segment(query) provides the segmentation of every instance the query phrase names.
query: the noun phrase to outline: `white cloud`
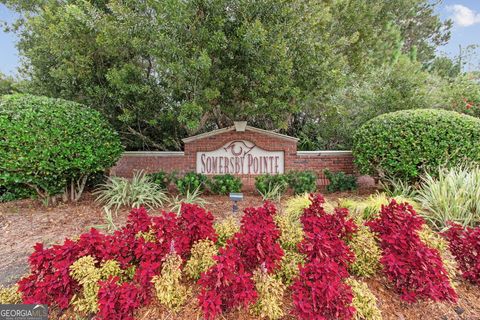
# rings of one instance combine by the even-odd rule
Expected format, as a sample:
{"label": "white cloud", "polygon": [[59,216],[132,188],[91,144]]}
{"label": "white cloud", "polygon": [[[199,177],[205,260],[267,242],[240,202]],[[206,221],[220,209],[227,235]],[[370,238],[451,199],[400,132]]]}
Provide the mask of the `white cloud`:
{"label": "white cloud", "polygon": [[473,10],[465,6],[458,4],[454,4],[456,5],[447,6],[447,10],[451,12],[453,21],[457,24],[464,27],[473,25],[479,23],[480,23],[480,13]]}

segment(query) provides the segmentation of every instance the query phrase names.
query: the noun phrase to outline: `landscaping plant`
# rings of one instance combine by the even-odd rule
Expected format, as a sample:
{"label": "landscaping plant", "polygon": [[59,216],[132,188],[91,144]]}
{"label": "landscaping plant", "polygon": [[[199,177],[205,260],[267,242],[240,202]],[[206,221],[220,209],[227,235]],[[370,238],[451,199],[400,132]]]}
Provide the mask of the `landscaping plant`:
{"label": "landscaping plant", "polygon": [[266,270],[261,267],[253,273],[253,280],[255,284],[255,288],[258,294],[258,298],[255,304],[253,305],[252,310],[254,314],[260,317],[274,320],[279,319],[284,316],[283,305],[283,298],[286,287],[282,282],[273,275],[266,272]]}
{"label": "landscaping plant", "polygon": [[476,163],[480,162],[480,119],[452,111],[436,109],[415,109],[398,111],[381,115],[367,122],[358,129],[354,137],[353,153],[356,164],[361,173],[373,175],[382,178],[395,178],[411,182],[418,181],[422,174],[443,165],[450,167],[454,166],[465,161]]}
{"label": "landscaping plant", "polygon": [[204,191],[206,182],[207,180],[207,176],[203,174],[199,173],[192,172],[188,172],[182,177],[177,179],[175,183],[178,190],[180,194],[185,195],[189,192],[192,193],[197,189],[200,193]]}
{"label": "landscaping plant", "polygon": [[479,257],[480,251],[480,225],[474,228],[468,227],[463,228],[461,225],[452,223],[449,229],[443,233],[449,243],[449,248],[452,254],[453,254],[462,273],[463,278],[478,285],[480,284],[480,261]]}
{"label": "landscaping plant", "polygon": [[358,320],[382,320],[382,316],[380,311],[377,305],[377,299],[373,293],[370,290],[367,284],[364,282],[353,279],[355,278],[350,278],[345,282],[351,287],[353,294],[352,304],[355,309],[355,311],[353,319]]}
{"label": "landscaping plant", "polygon": [[211,267],[215,264],[214,256],[218,255],[218,250],[216,246],[215,242],[209,239],[204,239],[198,241],[194,243],[191,249],[191,255],[184,268],[186,274],[191,278],[195,280],[198,280],[203,272],[205,272]]}
{"label": "landscaping plant", "polygon": [[349,271],[356,276],[365,277],[369,277],[377,273],[381,268],[380,262],[381,256],[381,250],[377,243],[377,240],[375,234],[369,230],[369,228],[363,225],[359,225],[357,232],[352,235],[351,239],[347,242],[349,247],[355,255],[355,261],[349,265]]}
{"label": "landscaping plant", "polygon": [[222,175],[217,175],[210,178],[207,182],[209,189],[213,194],[226,195],[233,192],[240,192],[242,187],[242,183],[240,178],[234,176],[229,174]]}
{"label": "landscaping plant", "polygon": [[288,186],[288,180],[286,175],[280,174],[271,175],[269,174],[265,174],[263,175],[259,175],[255,177],[255,186],[256,190],[260,193],[265,200],[276,200],[280,198],[287,190]]}
{"label": "landscaping plant", "polygon": [[399,293],[401,298],[408,302],[414,302],[420,299],[428,298],[435,301],[447,301],[456,302],[457,295],[450,282],[448,275],[438,251],[425,245],[421,240],[418,234],[424,224],[424,220],[407,203],[399,204],[394,200],[387,206],[383,206],[378,218],[366,224],[379,235],[382,252],[381,262],[383,266],[383,271]]}
{"label": "landscaping plant", "polygon": [[333,172],[327,169],[326,168],[323,172],[326,177],[329,181],[329,183],[326,188],[328,192],[334,192],[351,191],[357,189],[356,177],[353,175],[349,175],[342,172]]}
{"label": "landscaping plant", "polygon": [[201,193],[199,188],[196,189],[192,191],[188,190],[187,190],[185,195],[178,195],[174,197],[172,197],[169,201],[169,207],[172,212],[176,212],[179,213],[181,208],[182,204],[186,203],[189,204],[195,204],[203,207],[208,203],[204,198],[200,197]]}
{"label": "landscaping plant", "polygon": [[348,247],[345,242],[356,231],[356,227],[352,220],[346,220],[348,212],[344,209],[337,209],[331,214],[326,213],[323,207],[325,200],[321,195],[311,195],[312,204],[305,209],[301,219],[305,233],[305,238],[300,245],[300,252],[306,255],[306,262],[300,269],[299,275],[294,281],[292,287],[292,296],[294,304],[294,314],[301,319],[351,319],[355,311],[352,305],[353,294],[351,288],[344,282],[349,276],[347,269],[348,264],[352,263],[355,257]]}
{"label": "landscaping plant", "polygon": [[480,167],[476,166],[459,166],[448,169],[444,168],[439,168],[435,174],[427,173],[422,176],[422,180],[421,187],[418,192],[418,200],[427,211],[423,215],[426,221],[434,228],[438,230],[444,229],[450,221],[466,226],[474,227],[480,223]]}
{"label": "landscaping plant", "polygon": [[64,199],[75,201],[79,200],[89,176],[95,173],[104,171],[115,164],[123,151],[118,135],[103,116],[98,112],[83,105],[66,100],[23,94],[4,95],[0,99],[0,135],[3,139],[0,145],[0,162],[2,166],[0,173],[0,186],[8,186],[12,184],[19,184],[32,190],[45,202],[56,200],[55,196],[64,193]]}
{"label": "landscaping plant", "polygon": [[317,188],[317,176],[315,172],[306,170],[308,171],[291,171],[287,174],[287,178],[289,187],[293,190],[295,195],[315,192]]}
{"label": "landscaping plant", "polygon": [[166,190],[168,190],[168,188],[171,182],[175,180],[176,176],[177,175],[173,172],[174,173],[169,173],[162,171],[161,171],[153,173],[147,174],[151,181],[158,185],[161,189]]}
{"label": "landscaping plant", "polygon": [[184,304],[187,299],[190,292],[186,285],[182,284],[181,281],[182,276],[181,271],[182,259],[178,254],[170,253],[165,258],[165,260],[162,266],[161,274],[153,277],[152,281],[154,285],[157,297],[161,304],[165,306],[168,309],[174,311],[178,311],[180,307]]}
{"label": "landscaping plant", "polygon": [[225,218],[221,220],[216,222],[214,225],[215,230],[218,236],[217,246],[222,247],[226,245],[228,240],[232,239],[235,234],[240,231],[240,224],[236,217],[230,215]]}
{"label": "landscaping plant", "polygon": [[113,209],[116,211],[122,207],[126,207],[137,208],[141,206],[145,206],[151,208],[156,208],[162,206],[167,199],[167,197],[164,191],[158,187],[158,185],[151,181],[150,178],[141,171],[136,171],[131,179],[120,177],[109,177],[106,183],[102,184],[94,193],[97,197],[96,200],[104,205],[108,210]]}

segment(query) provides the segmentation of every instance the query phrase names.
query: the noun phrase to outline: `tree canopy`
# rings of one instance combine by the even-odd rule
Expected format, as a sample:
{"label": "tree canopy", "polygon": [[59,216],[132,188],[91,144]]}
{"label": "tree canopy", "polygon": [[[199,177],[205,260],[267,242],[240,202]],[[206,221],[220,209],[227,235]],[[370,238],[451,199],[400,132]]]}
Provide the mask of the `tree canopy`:
{"label": "tree canopy", "polygon": [[[430,74],[424,69],[435,60],[435,48],[449,40],[451,21],[442,22],[434,12],[437,3],[424,0],[385,1],[381,0],[335,0],[324,1],[302,0],[195,0],[189,1],[71,0],[0,0],[20,13],[20,18],[12,27],[19,35],[19,50],[24,59],[22,74],[29,79],[29,92],[72,100],[91,106],[104,114],[120,133],[124,143],[130,149],[178,150],[182,148],[181,139],[185,136],[230,125],[235,120],[248,120],[250,124],[300,136],[304,148],[343,148],[351,145],[349,130],[370,116],[401,108],[422,107],[430,103],[425,83]],[[445,62],[436,61],[435,70],[446,67]]]}

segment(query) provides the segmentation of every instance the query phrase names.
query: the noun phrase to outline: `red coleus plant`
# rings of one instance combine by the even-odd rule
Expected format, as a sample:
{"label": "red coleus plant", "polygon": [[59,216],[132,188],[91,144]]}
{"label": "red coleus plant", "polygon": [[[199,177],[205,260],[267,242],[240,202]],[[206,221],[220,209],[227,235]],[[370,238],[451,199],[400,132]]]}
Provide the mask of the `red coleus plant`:
{"label": "red coleus plant", "polygon": [[280,232],[274,221],[273,216],[276,212],[275,206],[271,202],[266,202],[262,207],[254,208],[246,208],[241,223],[240,233],[239,231],[228,245],[236,247],[240,254],[242,261],[247,271],[251,272],[262,265],[270,272],[275,269],[282,258],[284,253],[278,241],[280,236]]}
{"label": "red coleus plant", "polygon": [[252,274],[246,271],[244,267],[238,250],[235,247],[231,246],[227,248],[221,248],[218,256],[214,257],[217,263],[206,272],[202,274],[198,282],[202,288],[198,299],[203,312],[207,319],[213,319],[218,315],[239,306],[247,307],[251,303],[257,299],[257,293],[255,290],[255,286],[251,278]]}
{"label": "red coleus plant", "polygon": [[428,247],[419,239],[418,232],[422,227],[425,221],[407,204],[398,204],[393,199],[388,206],[382,206],[380,217],[373,221],[366,223],[373,231],[379,234],[383,251],[381,261],[386,276],[394,285],[404,301],[413,302],[423,298],[427,298],[437,301],[457,301],[457,296],[451,285],[446,271],[438,251]]}
{"label": "red coleus plant", "polygon": [[478,285],[480,284],[480,225],[474,228],[468,227],[464,228],[460,225],[452,222],[449,229],[445,232],[443,234],[449,242],[449,248],[456,260],[464,278]]}
{"label": "red coleus plant", "polygon": [[301,319],[309,320],[344,319],[351,319],[355,313],[355,308],[351,306],[353,295],[351,288],[343,280],[349,276],[346,269],[332,260],[315,258],[300,269],[300,273],[292,286],[292,296],[295,308],[294,313]]}
{"label": "red coleus plant", "polygon": [[113,277],[105,281],[99,281],[100,288],[98,293],[99,307],[99,311],[96,316],[96,319],[111,320],[134,320],[133,313],[136,308],[140,307],[142,302],[141,291],[136,285],[129,283],[118,284],[118,277]]}
{"label": "red coleus plant", "polygon": [[209,239],[216,242],[217,238],[213,224],[214,218],[211,213],[198,205],[183,203],[181,206],[180,215],[178,222],[178,239],[177,239],[179,251],[176,252],[185,259],[187,259],[190,253],[191,248],[196,241],[203,239]]}
{"label": "red coleus plant", "polygon": [[295,280],[292,286],[292,295],[295,308],[292,312],[301,319],[352,319],[355,309],[351,306],[353,297],[351,289],[344,281],[349,275],[347,269],[348,264],[354,261],[354,255],[344,241],[356,231],[356,226],[352,220],[346,219],[349,212],[345,209],[337,209],[331,214],[325,212],[323,206],[324,200],[321,195],[311,195],[311,205],[305,209],[301,219],[305,232],[304,240],[299,245],[299,251],[307,256],[307,263],[300,270],[300,274]]}

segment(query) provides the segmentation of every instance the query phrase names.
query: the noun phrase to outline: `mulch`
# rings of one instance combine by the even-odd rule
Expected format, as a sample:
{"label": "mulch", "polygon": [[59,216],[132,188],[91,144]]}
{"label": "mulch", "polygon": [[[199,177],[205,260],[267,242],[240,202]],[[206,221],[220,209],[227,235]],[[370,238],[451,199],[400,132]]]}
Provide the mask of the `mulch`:
{"label": "mulch", "polygon": [[[46,207],[37,201],[29,200],[23,200],[0,204],[0,286],[8,286],[13,284],[28,272],[28,257],[33,251],[33,246],[40,241],[46,246],[63,242],[65,238],[71,238],[87,231],[90,227],[104,223],[102,207],[96,203],[90,194],[86,194],[78,203],[61,204],[55,207]],[[457,304],[437,303],[426,301],[409,304],[401,301],[383,276],[379,275],[365,281],[377,298],[379,307],[382,312],[383,319],[392,320],[418,319],[427,320],[433,319],[444,320],[456,319],[469,320],[480,320],[480,288],[459,279],[455,287],[460,298]],[[169,312],[156,302],[139,310],[136,316],[139,319],[203,319],[195,297],[199,287],[192,283],[194,293],[186,306],[176,314]],[[232,204],[227,196],[207,195],[203,197],[209,202],[206,206],[217,218],[222,218],[232,214]],[[256,195],[246,193],[243,201],[239,202],[240,215],[245,207],[262,205],[261,198]],[[245,310],[237,310],[225,315],[225,319],[257,319]],[[328,195],[328,199],[333,201],[337,198],[365,195],[369,192],[362,191],[353,193],[340,193]],[[127,208],[119,211],[114,221],[118,225],[124,224],[128,213]],[[287,311],[292,309],[292,302],[287,293],[284,304]],[[283,319],[293,319],[292,315],[286,315]],[[68,319],[70,315],[66,314],[62,318]],[[160,213],[159,209],[150,214]]]}

